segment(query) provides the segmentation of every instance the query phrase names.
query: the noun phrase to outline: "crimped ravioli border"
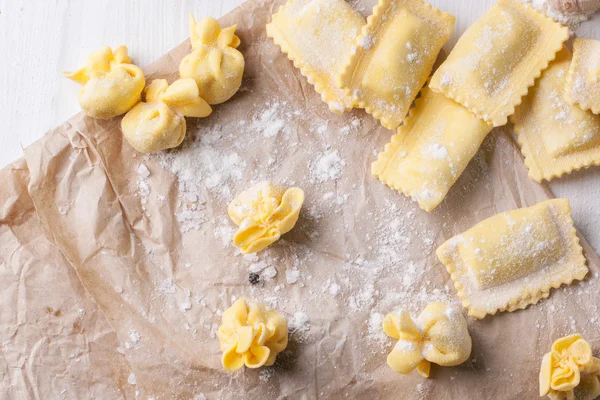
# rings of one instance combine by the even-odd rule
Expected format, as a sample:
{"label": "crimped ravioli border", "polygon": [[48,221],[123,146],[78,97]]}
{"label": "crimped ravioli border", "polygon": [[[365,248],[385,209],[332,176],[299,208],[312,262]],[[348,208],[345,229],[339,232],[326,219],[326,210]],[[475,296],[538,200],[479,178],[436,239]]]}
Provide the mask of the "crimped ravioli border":
{"label": "crimped ravioli border", "polygon": [[[520,92],[516,92],[511,96],[511,100],[502,112],[498,112],[496,116],[487,114],[483,108],[469,102],[468,100],[459,94],[460,90],[453,90],[451,86],[439,87],[434,83],[431,89],[454,100],[475,114],[475,115],[496,127],[505,125],[508,121],[508,117],[514,114],[515,108],[521,104],[523,98],[528,92],[530,87],[534,85],[536,80],[540,77],[542,72],[546,69],[551,61],[555,59],[556,55],[562,47],[564,42],[569,39],[569,33],[568,29],[559,23],[551,19],[544,14],[529,6],[517,0],[500,0],[494,7],[498,7],[501,2],[509,2],[517,5],[527,15],[532,17],[529,19],[540,21],[540,26],[544,25],[549,26],[557,26],[563,30],[565,35],[564,39],[558,44],[556,48],[549,48],[553,53],[546,58],[541,59],[535,64],[536,72],[529,79],[524,81],[524,87]],[[484,17],[494,9],[492,8]]]}
{"label": "crimped ravioli border", "polygon": [[[580,149],[557,157],[553,157],[548,154],[542,139],[532,130],[528,127],[532,124],[524,115],[522,108],[526,106],[526,113],[532,113],[531,108],[528,100],[528,96],[532,96],[537,88],[537,83],[528,95],[524,97],[525,101],[516,109],[514,114],[510,116],[510,120],[514,127],[514,131],[523,157],[524,163],[528,170],[528,174],[529,178],[540,184],[544,180],[548,181],[582,169],[600,165],[600,146],[590,148]],[[567,61],[567,59],[562,59],[561,51],[557,55],[556,61]],[[540,79],[544,79],[543,74]],[[571,58],[571,66],[573,62]],[[533,150],[537,148],[537,152]]]}
{"label": "crimped ravioli border", "polygon": [[[441,43],[440,49],[446,43],[450,36],[455,24],[455,17],[450,14],[440,10],[423,0],[388,0],[380,0],[373,8],[373,12],[367,19],[367,23],[361,28],[361,32],[355,40],[355,47],[353,52],[349,56],[345,66],[336,79],[337,86],[341,88],[351,97],[358,108],[362,108],[369,114],[381,122],[381,125],[388,129],[393,130],[397,128],[399,124],[406,120],[406,115],[401,117],[401,122],[397,124],[392,124],[390,117],[385,115],[378,107],[373,107],[354,93],[354,88],[352,84],[356,71],[366,55],[367,51],[361,43],[365,37],[376,37],[378,32],[383,29],[382,25],[389,19],[384,17],[389,8],[394,8],[400,11],[404,5],[409,11],[420,10],[419,16],[431,16],[440,23],[452,19],[452,27],[447,34],[439,39]],[[428,71],[421,83],[421,89],[426,82],[431,71]]]}
{"label": "crimped ravioli border", "polygon": [[[578,66],[582,67],[582,51],[580,51],[584,43],[581,42],[582,38],[578,38],[574,40],[573,49],[573,54],[570,66],[567,74],[567,78],[565,84],[565,93],[564,97],[567,103],[578,106],[585,111],[589,111],[595,114],[600,114],[600,103],[596,104],[592,104],[590,98],[580,96],[576,100],[573,96],[573,89],[575,72]],[[600,89],[597,89],[598,94],[600,97]],[[592,40],[591,38],[586,40]]]}
{"label": "crimped ravioli border", "polygon": [[292,2],[297,0],[290,0],[285,4],[280,6],[278,12],[272,15],[272,19],[270,23],[266,24],[266,33],[288,58],[300,72],[315,89],[315,91],[321,95],[321,100],[327,104],[331,112],[337,114],[341,114],[352,109],[356,106],[354,99],[350,96],[344,99],[338,98],[335,94],[333,90],[337,89],[340,90],[335,83],[335,76],[327,77],[322,75],[309,65],[303,61],[301,56],[295,51],[294,47],[290,44],[285,35],[277,26],[276,19],[281,18],[288,18],[285,14],[288,3]]}
{"label": "crimped ravioli border", "polygon": [[459,280],[459,273],[457,270],[457,252],[450,252],[448,249],[450,241],[461,234],[457,235],[445,242],[437,249],[436,254],[438,258],[445,266],[452,280],[458,296],[462,304],[468,311],[468,315],[474,318],[483,319],[487,315],[494,315],[499,312],[512,312],[517,310],[524,309],[531,305],[537,304],[541,300],[549,297],[552,288],[557,289],[563,285],[567,286],[572,284],[575,280],[582,281],[588,273],[589,269],[586,265],[586,260],[583,254],[583,249],[580,244],[571,214],[571,208],[567,199],[552,199],[538,204],[547,203],[553,203],[559,210],[566,206],[566,210],[563,210],[565,218],[565,222],[569,224],[569,228],[567,232],[570,239],[569,248],[569,257],[574,265],[583,265],[581,271],[572,273],[570,277],[559,280],[553,280],[537,288],[531,289],[524,288],[520,295],[508,298],[503,305],[498,307],[494,310],[486,310],[474,307],[465,293],[463,284]]}
{"label": "crimped ravioli border", "polygon": [[[528,174],[529,178],[540,184],[544,180],[548,181],[579,170],[600,165],[600,147],[581,150],[554,158],[548,154],[540,138],[534,139],[535,133],[529,131],[523,119],[518,113],[509,118],[513,124],[525,165],[528,169]],[[565,161],[565,158],[571,158],[578,153],[589,153],[582,155],[579,159]],[[534,147],[540,151],[537,155],[533,150]],[[545,168],[541,165],[546,165],[550,168]]]}
{"label": "crimped ravioli border", "polygon": [[378,155],[378,159],[371,164],[371,175],[376,178],[389,187],[418,202],[420,208],[428,212],[436,208],[423,203],[419,198],[415,198],[401,183],[394,183],[382,176],[388,167],[395,153],[403,146],[404,140],[411,132],[415,121],[419,113],[418,110],[425,100],[424,92],[426,88],[423,88],[418,97],[414,103],[414,107],[410,108],[409,113],[404,122],[397,130],[397,132],[392,136],[390,141],[385,146],[383,151]]}

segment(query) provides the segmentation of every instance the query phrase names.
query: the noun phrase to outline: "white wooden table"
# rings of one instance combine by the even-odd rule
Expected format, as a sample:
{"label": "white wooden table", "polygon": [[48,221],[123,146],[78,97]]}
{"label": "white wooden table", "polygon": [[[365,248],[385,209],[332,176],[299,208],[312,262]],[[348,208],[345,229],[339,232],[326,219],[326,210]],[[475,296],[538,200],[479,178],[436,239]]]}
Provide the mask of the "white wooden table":
{"label": "white wooden table", "polygon": [[[79,111],[77,101],[78,85],[60,76],[60,72],[72,70],[82,66],[87,54],[103,45],[115,46],[126,44],[134,61],[141,66],[147,64],[165,53],[188,37],[187,14],[191,12],[198,17],[209,16],[219,17],[244,1],[241,0],[0,0],[0,120],[3,126],[1,130],[0,167],[23,155],[21,150],[46,132]],[[572,174],[556,181],[551,185],[555,195],[571,199],[577,225],[596,250],[600,252],[600,167]],[[444,49],[450,50],[464,30],[494,4],[496,0],[428,0],[434,5],[457,16],[457,24],[452,38]],[[600,39],[600,18],[596,17],[577,29],[578,36]]]}

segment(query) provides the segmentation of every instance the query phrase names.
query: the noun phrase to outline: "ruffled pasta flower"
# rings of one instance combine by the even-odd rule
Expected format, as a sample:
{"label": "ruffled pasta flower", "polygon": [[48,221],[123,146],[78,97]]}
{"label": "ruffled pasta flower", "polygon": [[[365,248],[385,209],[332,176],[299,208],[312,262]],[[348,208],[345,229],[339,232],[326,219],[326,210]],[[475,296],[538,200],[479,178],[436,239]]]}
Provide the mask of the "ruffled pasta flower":
{"label": "ruffled pasta flower", "polygon": [[169,85],[165,79],[156,79],[145,89],[145,97],[146,101],[138,104],[126,114],[121,123],[122,130],[125,137],[134,148],[143,153],[153,152],[176,147],[183,141],[186,133],[186,122],[184,117],[207,117],[212,111],[211,107],[199,96],[198,88],[192,79],[180,79]]}
{"label": "ruffled pasta flower", "polygon": [[140,68],[132,64],[126,46],[120,46],[113,52],[110,47],[106,46],[88,56],[86,66],[75,72],[63,73],[64,76],[83,85],[79,95],[79,103],[86,114],[91,117],[101,119],[109,119],[127,112],[140,100],[140,96],[145,84],[144,74]]}
{"label": "ruffled pasta flower", "polygon": [[416,323],[404,309],[397,314],[388,314],[383,321],[383,330],[389,336],[398,340],[387,359],[388,365],[395,371],[402,374],[408,374],[416,369],[421,376],[428,378],[430,374],[430,364],[434,363],[443,366],[456,366],[467,360],[471,352],[472,345],[466,322],[463,315],[443,303],[435,302],[430,304],[421,312]]}
{"label": "ruffled pasta flower", "polygon": [[232,201],[228,208],[228,214],[232,220],[239,228],[233,239],[234,244],[245,254],[258,252],[278,240],[284,234],[291,230],[297,222],[304,199],[304,192],[300,189],[294,187],[286,190],[280,186],[274,185],[269,182],[260,182],[243,192]]}
{"label": "ruffled pasta flower", "polygon": [[240,44],[240,39],[235,35],[236,25],[222,30],[217,20],[209,17],[203,19],[197,23],[192,15],[190,15],[190,38],[193,50],[180,63],[179,71],[182,78],[191,78],[195,80],[199,88],[201,96],[210,104],[220,104],[232,97],[240,88],[245,64],[243,54],[236,49]]}
{"label": "ruffled pasta flower", "polygon": [[249,368],[256,368],[273,365],[278,354],[286,348],[288,341],[288,329],[286,320],[276,310],[267,310],[263,304],[241,298],[222,314],[222,323],[218,330],[217,334],[223,354],[222,359],[222,365],[228,371],[233,372],[245,366]]}
{"label": "ruffled pasta flower", "polygon": [[592,400],[600,396],[600,359],[593,357],[590,344],[578,333],[558,339],[553,343],[551,352],[544,355],[541,366],[539,378],[540,388],[540,396],[547,396],[553,400],[571,399],[587,399]]}

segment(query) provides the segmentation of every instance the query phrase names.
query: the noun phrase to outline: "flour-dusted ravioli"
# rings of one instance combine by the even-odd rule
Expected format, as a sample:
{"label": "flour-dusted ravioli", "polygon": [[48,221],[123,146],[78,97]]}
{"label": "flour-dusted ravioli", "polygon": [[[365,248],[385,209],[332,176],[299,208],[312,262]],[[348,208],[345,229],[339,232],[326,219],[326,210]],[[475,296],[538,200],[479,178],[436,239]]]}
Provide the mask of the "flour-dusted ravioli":
{"label": "flour-dusted ravioli", "polygon": [[564,97],[564,82],[568,73],[571,56],[569,51],[564,48],[523,100],[522,104],[517,107],[515,114],[511,117],[526,165],[529,170],[529,177],[538,182],[555,178],[569,172],[594,165],[600,165],[600,116],[584,110],[577,106],[568,104]]}
{"label": "flour-dusted ravioli", "polygon": [[359,33],[364,21],[363,17],[343,0],[290,0],[277,11],[272,17],[272,22],[266,25],[267,33],[308,80],[334,113],[341,113],[354,107],[354,100],[335,84],[335,78],[342,70],[354,45],[354,40]]}
{"label": "flour-dusted ravioli", "polygon": [[485,137],[493,127],[444,95],[433,92],[428,88],[424,88],[422,94],[403,125],[398,130],[372,167],[372,174],[387,185],[418,201],[420,207],[426,211],[430,211],[439,205],[445,197],[451,186],[455,183],[477,151]]}
{"label": "flour-dusted ravioli", "polygon": [[574,40],[573,49],[573,57],[568,74],[565,98],[571,104],[575,104],[586,110],[590,110],[595,114],[600,114],[600,41],[590,39],[578,38]]}
{"label": "flour-dusted ravioli", "polygon": [[554,199],[543,202],[531,207],[505,212],[486,219],[465,232],[450,239],[437,249],[437,257],[445,265],[453,280],[459,296],[471,317],[482,318],[489,314],[494,314],[498,311],[513,311],[537,303],[540,299],[548,297],[551,288],[555,288],[584,278],[588,271],[571,216],[571,208],[567,199]]}
{"label": "flour-dusted ravioli", "polygon": [[356,42],[355,48],[343,72],[338,79],[338,85],[346,90],[355,100],[358,105],[379,120],[384,127],[395,130],[407,114],[411,104],[426,81],[440,50],[449,37],[454,27],[455,19],[452,15],[442,12],[421,0],[379,0]]}
{"label": "flour-dusted ravioli", "polygon": [[535,80],[555,56],[569,36],[568,29],[517,0],[500,0],[491,10],[467,29],[447,59],[433,75],[430,86],[435,91],[442,93],[458,102],[473,112],[479,117],[498,127],[506,124],[507,120]]}

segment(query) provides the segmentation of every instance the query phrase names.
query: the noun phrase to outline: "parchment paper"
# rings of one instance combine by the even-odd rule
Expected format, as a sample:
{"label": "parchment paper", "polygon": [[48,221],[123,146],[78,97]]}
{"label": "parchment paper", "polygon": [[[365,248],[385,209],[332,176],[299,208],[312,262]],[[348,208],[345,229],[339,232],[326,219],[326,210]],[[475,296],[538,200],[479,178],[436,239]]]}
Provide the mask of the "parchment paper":
{"label": "parchment paper", "polygon": [[1,381],[0,397],[4,399],[72,399],[101,398],[106,399],[133,398],[134,387],[127,383],[130,367],[123,355],[117,352],[118,343],[116,335],[99,309],[84,289],[74,270],[60,252],[58,248],[47,240],[40,228],[32,200],[27,191],[29,172],[24,160],[20,160],[0,171],[0,202],[2,206],[0,218],[0,337],[2,344],[0,361]]}
{"label": "parchment paper", "polygon": [[[429,215],[415,204],[370,176],[370,164],[393,134],[360,110],[338,116],[330,113],[309,84],[265,34],[265,25],[282,2],[250,0],[221,20],[225,26],[236,22],[247,66],[242,90],[227,103],[216,106],[210,118],[188,122],[188,137],[181,149],[142,158],[122,139],[118,120],[96,121],[79,114],[24,151],[31,177],[27,187],[44,233],[71,264],[85,288],[116,333],[120,346],[99,317],[97,326],[85,329],[86,340],[102,339],[105,352],[87,351],[99,361],[97,377],[108,391],[122,387],[126,369],[106,359],[123,353],[133,372],[137,397],[145,399],[260,398],[321,399],[537,399],[539,363],[556,338],[577,331],[586,336],[597,353],[600,343],[598,312],[598,257],[582,239],[591,271],[587,281],[554,291],[550,298],[525,310],[468,321],[473,341],[472,359],[455,368],[433,367],[432,379],[395,374],[384,362],[393,342],[381,336],[376,318],[403,306],[416,315],[430,300],[443,300],[459,305],[448,274],[435,256],[435,249],[446,239],[499,212],[535,204],[551,197],[549,190],[527,179],[527,172],[509,134],[510,127],[495,129],[442,205]],[[221,368],[219,344],[215,334],[222,311],[241,295],[276,306],[294,321],[305,312],[311,328],[292,331],[290,344],[272,368],[227,373]],[[226,203],[252,183],[263,179],[304,188],[307,200],[296,228],[256,258],[242,257],[228,241],[234,227],[226,218]],[[146,69],[147,78],[176,79],[179,61],[191,50],[187,41]],[[56,253],[64,278],[16,275],[19,285],[36,278],[47,285],[66,285],[68,276],[74,292],[59,288],[51,294],[81,298],[83,294]],[[183,229],[182,208],[201,202],[207,219],[195,229]],[[248,283],[248,267],[263,262],[275,268],[278,275],[255,286]],[[323,156],[337,151],[338,160],[329,176],[315,173]],[[49,306],[48,300],[33,296],[18,309],[25,313]],[[186,194],[184,176],[193,180],[206,203]],[[58,368],[30,373],[39,382],[50,381]],[[265,134],[264,123],[284,121],[280,132]],[[41,330],[53,326],[50,317],[32,317]],[[43,384],[22,383],[19,387],[51,393]],[[353,2],[359,10],[369,12],[373,2]],[[286,277],[295,270],[301,277],[293,284]],[[141,163],[151,172],[147,178],[139,174]],[[231,162],[235,168],[228,174],[221,167]],[[23,352],[31,352],[36,345],[26,342]],[[86,315],[97,315],[92,306],[86,306]],[[64,346],[74,346],[68,333]],[[7,217],[7,226],[15,225],[14,218]],[[13,305],[5,298],[3,310]],[[3,342],[10,335],[3,327]],[[14,330],[15,321],[3,325]],[[121,391],[123,397],[131,396],[131,391]],[[3,247],[4,259],[11,252]],[[27,233],[39,229],[32,224]],[[72,379],[85,382],[87,376]]]}

